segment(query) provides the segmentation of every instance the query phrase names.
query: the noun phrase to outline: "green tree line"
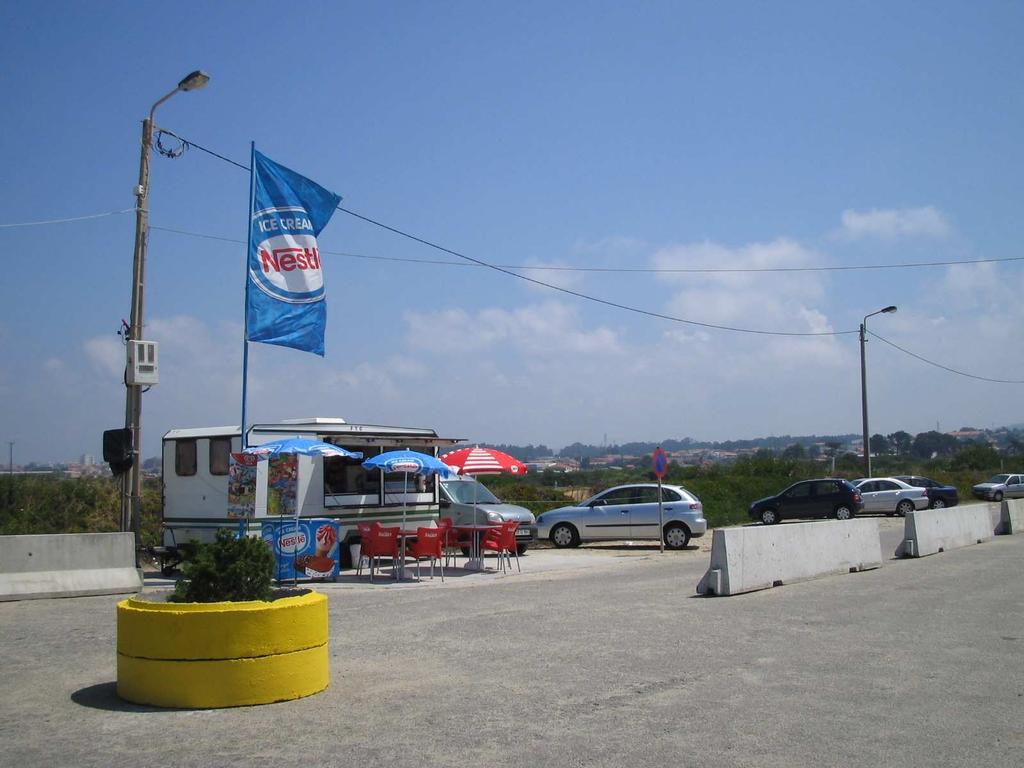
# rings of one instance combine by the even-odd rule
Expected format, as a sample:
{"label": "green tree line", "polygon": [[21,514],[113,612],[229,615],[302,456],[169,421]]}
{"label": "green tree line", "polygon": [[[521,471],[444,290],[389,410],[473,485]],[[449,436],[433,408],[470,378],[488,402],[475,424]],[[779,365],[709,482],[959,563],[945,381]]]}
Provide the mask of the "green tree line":
{"label": "green tree line", "polygon": [[[116,480],[109,478],[65,478],[55,475],[0,476],[0,535],[102,532],[118,532],[120,517],[120,486]],[[142,499],[141,541],[143,545],[159,544],[160,534],[160,482],[147,478],[143,484]]]}

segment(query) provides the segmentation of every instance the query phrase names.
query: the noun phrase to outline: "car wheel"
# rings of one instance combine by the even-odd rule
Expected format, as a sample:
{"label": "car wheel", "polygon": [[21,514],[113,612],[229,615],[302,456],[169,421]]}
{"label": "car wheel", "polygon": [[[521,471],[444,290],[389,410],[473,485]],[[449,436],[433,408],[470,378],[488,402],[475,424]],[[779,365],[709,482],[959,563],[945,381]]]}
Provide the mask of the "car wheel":
{"label": "car wheel", "polygon": [[940,498],[935,498],[937,499],[932,500],[930,504],[930,509],[938,509],[945,508],[946,504],[944,500]]}
{"label": "car wheel", "polygon": [[780,520],[780,518],[777,510],[769,508],[761,511],[760,516],[761,522],[765,525],[777,524]]}
{"label": "car wheel", "polygon": [[899,502],[896,509],[896,516],[905,517],[910,512],[914,511],[915,507],[912,501],[906,499]]}
{"label": "car wheel", "polygon": [[993,500],[997,502],[1001,502],[1003,499],[1003,494],[1001,491],[997,491],[993,496]]}
{"label": "car wheel", "polygon": [[853,518],[854,514],[852,508],[846,505],[839,505],[834,511],[834,517],[838,520],[848,520]]}
{"label": "car wheel", "polygon": [[550,539],[557,548],[561,548],[574,547],[580,545],[580,539],[577,530],[571,525],[567,523],[558,523],[552,530],[550,534]]}
{"label": "car wheel", "polygon": [[665,546],[670,549],[677,550],[684,549],[689,543],[691,536],[690,532],[686,526],[679,524],[671,524],[665,529],[664,536]]}
{"label": "car wheel", "polygon": [[526,544],[517,544],[517,554],[522,557],[527,551],[530,545]]}

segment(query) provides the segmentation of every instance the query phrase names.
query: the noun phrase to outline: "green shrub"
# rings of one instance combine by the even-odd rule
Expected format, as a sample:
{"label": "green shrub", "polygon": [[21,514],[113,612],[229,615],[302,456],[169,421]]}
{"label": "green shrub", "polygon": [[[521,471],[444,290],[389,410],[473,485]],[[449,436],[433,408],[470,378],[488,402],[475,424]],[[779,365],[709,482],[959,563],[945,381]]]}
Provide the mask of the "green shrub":
{"label": "green shrub", "polygon": [[202,603],[228,601],[269,600],[271,596],[271,583],[275,562],[272,552],[261,539],[246,537],[236,539],[229,529],[219,529],[214,543],[208,544],[197,544],[182,568],[184,578],[177,583],[174,593],[170,599],[174,602],[195,602]]}

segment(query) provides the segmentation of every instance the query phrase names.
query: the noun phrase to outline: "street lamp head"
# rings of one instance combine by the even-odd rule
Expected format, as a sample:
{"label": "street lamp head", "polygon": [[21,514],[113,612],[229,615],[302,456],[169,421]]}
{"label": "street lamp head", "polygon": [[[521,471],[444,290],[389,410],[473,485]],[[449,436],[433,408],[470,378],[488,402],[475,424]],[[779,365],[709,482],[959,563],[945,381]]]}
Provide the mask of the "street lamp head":
{"label": "street lamp head", "polygon": [[196,70],[188,75],[179,82],[178,89],[184,91],[196,90],[206,86],[210,79],[209,75],[201,70]]}
{"label": "street lamp head", "polygon": [[891,305],[886,307],[881,310],[882,313],[892,313],[897,311],[898,307],[894,305]]}

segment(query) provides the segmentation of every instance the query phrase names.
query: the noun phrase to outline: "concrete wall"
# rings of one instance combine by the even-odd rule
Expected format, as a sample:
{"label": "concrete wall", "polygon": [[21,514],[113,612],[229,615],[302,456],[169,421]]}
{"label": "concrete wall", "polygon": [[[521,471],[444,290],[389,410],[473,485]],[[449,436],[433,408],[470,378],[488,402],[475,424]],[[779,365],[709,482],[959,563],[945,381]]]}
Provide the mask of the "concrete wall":
{"label": "concrete wall", "polygon": [[999,524],[999,505],[973,504],[932,510],[922,510],[909,513],[905,518],[904,539],[896,551],[896,556],[922,557],[955,548],[979,543],[993,536]]}
{"label": "concrete wall", "polygon": [[1001,501],[1000,518],[1000,523],[999,527],[996,531],[997,534],[1011,534],[1024,533],[1024,499],[1010,499]]}
{"label": "concrete wall", "polygon": [[134,533],[93,533],[89,534],[65,534],[0,536],[0,601],[53,597],[128,593],[140,591],[143,585],[141,572],[135,568]]}
{"label": "concrete wall", "polygon": [[696,588],[699,594],[731,595],[836,573],[844,573],[880,567],[882,560],[878,519],[856,519],[844,521],[791,523],[769,526],[749,526],[713,530],[711,566]]}

